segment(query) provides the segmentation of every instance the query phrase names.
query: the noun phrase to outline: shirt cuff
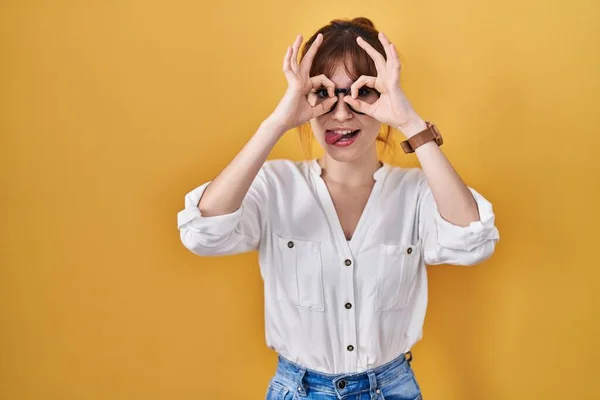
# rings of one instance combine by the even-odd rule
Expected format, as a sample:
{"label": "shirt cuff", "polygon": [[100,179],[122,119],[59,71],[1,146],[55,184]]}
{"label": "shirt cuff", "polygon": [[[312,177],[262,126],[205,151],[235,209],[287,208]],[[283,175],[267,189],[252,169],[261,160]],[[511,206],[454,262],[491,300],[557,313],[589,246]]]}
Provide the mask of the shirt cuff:
{"label": "shirt cuff", "polygon": [[453,224],[443,218],[436,207],[434,216],[438,234],[438,241],[441,247],[455,250],[470,251],[480,246],[485,242],[491,239],[499,240],[499,232],[495,225],[495,213],[494,215],[492,204],[487,200],[473,188],[469,188],[473,196],[476,201],[480,216],[480,220],[471,222],[469,225],[464,227]]}
{"label": "shirt cuff", "polygon": [[185,199],[185,208],[177,213],[177,221],[178,229],[184,228],[193,230],[197,232],[204,232],[219,236],[228,234],[234,230],[241,218],[243,213],[243,203],[238,209],[231,213],[217,216],[203,216],[197,206],[206,188],[210,182],[208,182],[186,194]]}

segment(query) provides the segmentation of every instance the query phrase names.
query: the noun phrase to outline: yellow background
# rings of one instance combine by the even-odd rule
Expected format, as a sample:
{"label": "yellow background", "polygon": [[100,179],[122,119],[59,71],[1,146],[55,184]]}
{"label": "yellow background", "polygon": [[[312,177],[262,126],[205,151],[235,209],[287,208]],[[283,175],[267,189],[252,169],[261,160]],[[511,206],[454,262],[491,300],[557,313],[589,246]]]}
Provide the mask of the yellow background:
{"label": "yellow background", "polygon": [[[45,399],[262,399],[277,359],[264,343],[262,283],[255,253],[219,258],[198,258],[180,244],[175,222],[186,192],[215,176],[241,148],[276,105],[287,84],[280,69],[283,54],[298,32],[308,36],[335,17],[368,16],[398,47],[404,64],[402,83],[418,113],[437,124],[446,139],[443,149],[464,179],[493,202],[501,237],[494,258],[474,268],[429,266],[430,300],[423,341],[415,345],[413,365],[425,399],[600,399],[600,323],[599,214],[598,120],[600,81],[600,4],[597,0],[415,1],[236,1],[215,2],[99,1],[11,1],[1,2],[0,123],[1,225],[0,316],[0,398],[4,400]],[[269,158],[304,158],[297,135],[290,132],[279,142]],[[397,152],[393,164],[414,167],[418,159]]]}

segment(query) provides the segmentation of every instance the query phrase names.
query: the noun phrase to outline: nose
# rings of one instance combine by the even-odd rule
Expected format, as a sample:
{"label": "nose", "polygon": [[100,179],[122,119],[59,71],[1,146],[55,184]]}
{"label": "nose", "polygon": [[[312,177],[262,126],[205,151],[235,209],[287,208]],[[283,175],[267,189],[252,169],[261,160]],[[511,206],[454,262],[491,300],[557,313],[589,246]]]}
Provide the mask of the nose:
{"label": "nose", "polygon": [[352,118],[353,114],[347,103],[343,99],[346,93],[338,93],[338,101],[335,103],[333,111],[333,118],[339,121],[344,121]]}

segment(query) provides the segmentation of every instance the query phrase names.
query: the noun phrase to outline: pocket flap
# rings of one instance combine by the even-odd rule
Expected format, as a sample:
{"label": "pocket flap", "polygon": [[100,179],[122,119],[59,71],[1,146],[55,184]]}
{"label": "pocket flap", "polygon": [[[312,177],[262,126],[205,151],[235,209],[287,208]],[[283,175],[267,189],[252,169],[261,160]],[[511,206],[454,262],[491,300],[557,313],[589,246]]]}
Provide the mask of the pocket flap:
{"label": "pocket flap", "polygon": [[403,255],[413,257],[418,256],[420,252],[420,246],[412,244],[393,245],[383,244],[385,254],[390,255],[396,256]]}
{"label": "pocket flap", "polygon": [[277,235],[275,235],[279,247],[281,251],[305,252],[307,251],[316,254],[320,253],[320,246],[319,242],[303,240],[299,239],[287,238]]}

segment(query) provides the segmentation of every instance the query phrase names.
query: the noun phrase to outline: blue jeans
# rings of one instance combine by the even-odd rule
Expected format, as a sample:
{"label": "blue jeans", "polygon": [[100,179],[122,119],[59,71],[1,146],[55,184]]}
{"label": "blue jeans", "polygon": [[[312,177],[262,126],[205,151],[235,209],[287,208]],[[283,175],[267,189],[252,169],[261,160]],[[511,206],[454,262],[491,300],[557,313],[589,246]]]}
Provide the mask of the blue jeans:
{"label": "blue jeans", "polygon": [[271,380],[267,391],[266,400],[422,400],[421,393],[410,364],[413,353],[409,352],[379,367],[360,373],[332,375],[319,372],[305,368],[286,359],[279,355],[276,373]]}

